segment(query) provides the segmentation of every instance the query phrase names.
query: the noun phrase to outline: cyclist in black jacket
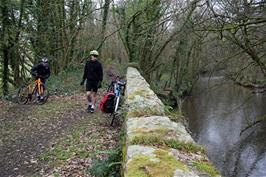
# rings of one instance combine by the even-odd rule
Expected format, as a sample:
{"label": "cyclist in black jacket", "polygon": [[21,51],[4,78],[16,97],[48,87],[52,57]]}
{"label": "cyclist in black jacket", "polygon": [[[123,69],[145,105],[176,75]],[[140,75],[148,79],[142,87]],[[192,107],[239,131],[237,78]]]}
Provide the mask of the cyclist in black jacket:
{"label": "cyclist in black jacket", "polygon": [[48,77],[49,79],[50,74],[50,70],[48,62],[48,59],[46,58],[42,58],[41,63],[38,64],[32,67],[31,72],[32,76],[36,77],[34,78],[36,79],[40,78],[43,83],[45,83],[45,81]]}
{"label": "cyclist in black jacket", "polygon": [[101,87],[101,83],[103,79],[103,70],[102,65],[98,60],[99,53],[95,50],[92,50],[90,53],[90,60],[87,61],[84,70],[83,78],[81,84],[83,86],[86,79],[86,93],[88,101],[88,112],[89,112],[93,113],[95,109],[96,95],[99,87],[100,88]]}
{"label": "cyclist in black jacket", "polygon": [[[42,83],[45,85],[45,80],[49,78],[50,74],[50,70],[48,62],[48,60],[45,56],[43,59],[42,57],[41,63],[38,64],[32,67],[31,72],[32,76],[35,77],[36,81],[39,77],[40,78]],[[39,99],[42,100],[43,98],[41,95]]]}

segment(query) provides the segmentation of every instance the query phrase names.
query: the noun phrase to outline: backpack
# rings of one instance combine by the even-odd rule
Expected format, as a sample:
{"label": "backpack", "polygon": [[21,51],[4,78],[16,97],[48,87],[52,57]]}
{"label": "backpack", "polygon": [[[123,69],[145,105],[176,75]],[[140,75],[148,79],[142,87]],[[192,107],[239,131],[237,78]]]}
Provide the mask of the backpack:
{"label": "backpack", "polygon": [[100,108],[102,112],[107,113],[112,113],[114,112],[115,104],[115,94],[112,92],[110,92],[106,94],[100,104]]}

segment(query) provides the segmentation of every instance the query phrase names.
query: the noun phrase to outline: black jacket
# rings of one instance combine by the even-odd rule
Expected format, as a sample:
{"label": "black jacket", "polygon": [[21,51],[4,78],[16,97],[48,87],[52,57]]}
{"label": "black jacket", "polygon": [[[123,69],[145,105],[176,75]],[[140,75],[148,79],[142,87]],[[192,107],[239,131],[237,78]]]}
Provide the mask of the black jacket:
{"label": "black jacket", "polygon": [[84,69],[83,80],[84,82],[87,78],[87,82],[90,81],[98,82],[103,80],[103,71],[102,64],[97,60],[94,61],[90,60],[88,61],[87,61],[85,66]]}
{"label": "black jacket", "polygon": [[31,70],[31,74],[36,77],[40,77],[44,79],[45,79],[49,78],[50,74],[50,70],[49,66],[44,66],[44,65],[40,63],[40,64],[33,66],[33,68]]}

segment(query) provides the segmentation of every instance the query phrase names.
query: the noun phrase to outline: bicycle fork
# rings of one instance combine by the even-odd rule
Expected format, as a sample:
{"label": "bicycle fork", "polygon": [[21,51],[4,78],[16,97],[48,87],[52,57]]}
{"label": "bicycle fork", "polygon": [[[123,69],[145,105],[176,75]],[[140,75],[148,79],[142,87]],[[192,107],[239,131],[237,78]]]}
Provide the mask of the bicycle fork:
{"label": "bicycle fork", "polygon": [[37,82],[38,86],[38,94],[41,96],[43,96],[44,89],[45,88],[41,87],[41,82],[39,78],[38,80],[38,84]]}
{"label": "bicycle fork", "polygon": [[116,112],[118,108],[120,99],[120,97],[119,95],[116,99],[115,109],[114,112]]}

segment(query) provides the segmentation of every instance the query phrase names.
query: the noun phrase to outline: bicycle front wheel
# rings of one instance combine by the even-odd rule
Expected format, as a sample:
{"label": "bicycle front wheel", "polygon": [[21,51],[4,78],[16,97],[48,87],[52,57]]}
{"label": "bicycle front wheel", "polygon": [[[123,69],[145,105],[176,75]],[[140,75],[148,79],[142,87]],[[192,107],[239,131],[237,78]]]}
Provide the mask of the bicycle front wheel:
{"label": "bicycle front wheel", "polygon": [[18,90],[16,98],[17,98],[17,102],[20,104],[26,104],[28,102],[29,98],[30,92],[29,88],[25,85],[19,88],[21,89]]}

